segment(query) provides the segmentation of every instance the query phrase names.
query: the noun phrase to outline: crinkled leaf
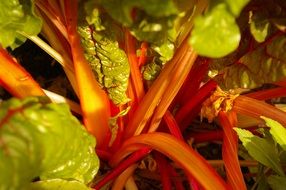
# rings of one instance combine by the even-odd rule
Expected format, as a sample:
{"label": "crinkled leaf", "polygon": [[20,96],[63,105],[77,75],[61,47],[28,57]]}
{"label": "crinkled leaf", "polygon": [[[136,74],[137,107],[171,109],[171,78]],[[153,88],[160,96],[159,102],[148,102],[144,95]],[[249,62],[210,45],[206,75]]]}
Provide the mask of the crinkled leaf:
{"label": "crinkled leaf", "polygon": [[265,120],[267,126],[270,127],[270,132],[275,141],[284,149],[282,150],[286,150],[286,138],[285,140],[286,134],[286,129],[278,122],[269,118],[263,117],[261,118]]}
{"label": "crinkled leaf", "polygon": [[226,3],[219,3],[210,10],[204,15],[200,16],[195,19],[194,28],[190,39],[190,43],[199,54],[205,56],[216,58],[224,56],[232,52],[238,47],[240,39],[240,33],[239,28],[235,21],[235,17],[228,11]]}
{"label": "crinkled leaf", "polygon": [[[255,88],[260,86],[266,83],[272,83],[280,80],[286,76],[286,58],[285,54],[286,44],[286,36],[278,36],[265,46],[261,46],[254,50],[247,53],[238,60],[232,59],[222,59],[218,60],[214,63],[218,65],[224,63],[230,65],[223,68],[218,72],[223,75],[218,75],[217,80],[224,89],[245,88]],[[234,58],[239,56],[235,55]],[[213,66],[211,67],[215,68],[214,64]]]}
{"label": "crinkled leaf", "polygon": [[273,190],[285,190],[286,184],[286,177],[284,176],[283,176],[272,175],[268,177],[267,180],[269,184]]}
{"label": "crinkled leaf", "polygon": [[25,40],[25,38],[17,32],[23,32],[29,35],[37,35],[41,30],[41,26],[42,24],[40,18],[36,17],[33,11],[33,1],[29,0],[25,1],[13,0],[1,0],[0,3],[0,43],[4,48],[9,47],[15,48],[22,44]]}
{"label": "crinkled leaf", "polygon": [[248,151],[251,156],[256,160],[266,166],[271,168],[275,171],[280,175],[284,175],[284,173],[280,163],[279,156],[279,155],[274,144],[266,139],[253,135],[250,131],[238,128],[235,128],[240,140],[242,141],[243,145]]}
{"label": "crinkled leaf", "polygon": [[123,104],[129,101],[127,97],[126,93],[130,71],[129,65],[127,57],[125,53],[119,46],[120,35],[124,31],[117,25],[105,14],[101,14],[97,8],[93,6],[95,9],[90,9],[90,4],[86,4],[85,8],[86,14],[82,15],[80,22],[78,29],[81,37],[81,41],[84,48],[85,56],[92,68],[96,77],[98,82],[107,90],[109,97],[115,104]]}
{"label": "crinkled leaf", "polygon": [[89,188],[84,184],[78,181],[71,181],[59,179],[54,179],[50,180],[42,181],[31,183],[27,189],[28,190],[92,190]]}
{"label": "crinkled leaf", "polygon": [[1,103],[0,108],[0,177],[0,189],[19,189],[19,187],[24,187],[35,178],[39,177],[41,180],[58,178],[67,179],[75,179],[84,183],[91,182],[99,167],[99,161],[95,153],[95,139],[90,135],[86,131],[76,118],[70,112],[66,104],[56,104],[43,102],[41,98],[34,98],[32,97],[21,100],[13,98],[8,101]]}

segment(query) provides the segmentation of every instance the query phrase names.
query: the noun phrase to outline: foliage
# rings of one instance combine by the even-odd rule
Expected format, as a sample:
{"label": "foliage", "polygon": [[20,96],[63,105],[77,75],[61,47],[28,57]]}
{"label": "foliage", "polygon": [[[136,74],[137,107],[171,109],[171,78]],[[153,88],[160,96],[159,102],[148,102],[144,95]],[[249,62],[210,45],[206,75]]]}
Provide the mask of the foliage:
{"label": "foliage", "polygon": [[0,2],[1,11],[0,18],[0,43],[4,48],[8,47],[15,48],[22,44],[25,40],[27,39],[17,32],[24,33],[28,35],[37,35],[41,30],[41,20],[35,15],[34,11],[33,2],[30,0],[26,1],[12,0],[4,0]]}
{"label": "foliage", "polygon": [[38,98],[28,98],[21,100],[15,98],[1,103],[0,112],[0,119],[1,123],[0,134],[1,143],[0,150],[1,170],[0,185],[1,189],[18,189],[27,187],[34,179],[38,177],[42,180],[54,179],[58,178],[68,180],[73,179],[78,181],[78,183],[87,183],[91,181],[98,170],[99,162],[94,152],[95,142],[94,138],[85,131],[76,118],[71,115],[66,104],[56,104],[48,103],[48,99]]}
{"label": "foliage", "polygon": [[281,124],[274,120],[264,117],[262,117],[266,123],[266,125],[270,128],[269,132],[272,136],[268,135],[268,131],[264,131],[264,137],[259,137],[246,130],[241,129],[237,128],[235,129],[240,139],[243,143],[243,146],[247,149],[249,153],[254,159],[258,161],[264,165],[274,170],[274,174],[267,177],[267,181],[272,188],[276,190],[283,189],[285,184],[284,179],[285,181],[285,174],[282,168],[281,162],[284,160],[281,156],[285,150],[285,138],[286,130]]}
{"label": "foliage", "polygon": [[[283,99],[272,99],[286,96],[285,77],[285,29],[286,3],[282,0],[216,0],[137,0],[54,0],[8,1],[4,0],[0,4],[3,10],[0,15],[0,85],[12,95],[20,99],[13,98],[0,103],[0,189],[100,189],[110,185],[114,189],[129,189],[134,175],[140,175],[139,164],[146,156],[153,157],[153,161],[159,170],[163,189],[183,189],[186,180],[191,189],[245,189],[253,185],[252,189],[282,189],[285,179],[286,143],[285,139],[286,113],[282,111],[284,104],[278,108],[269,103],[283,103]],[[60,63],[77,97],[72,100],[44,90],[25,68],[20,65],[21,60],[10,55],[27,37]],[[202,145],[221,140],[221,147],[216,151],[218,155],[200,153]],[[238,155],[243,148],[238,145],[238,136],[245,149],[244,155]],[[261,128],[263,120],[268,127]],[[241,170],[244,164],[250,170]],[[211,125],[207,124],[203,117],[207,118]],[[68,106],[59,102],[68,102]],[[99,155],[101,166],[99,170]]]}

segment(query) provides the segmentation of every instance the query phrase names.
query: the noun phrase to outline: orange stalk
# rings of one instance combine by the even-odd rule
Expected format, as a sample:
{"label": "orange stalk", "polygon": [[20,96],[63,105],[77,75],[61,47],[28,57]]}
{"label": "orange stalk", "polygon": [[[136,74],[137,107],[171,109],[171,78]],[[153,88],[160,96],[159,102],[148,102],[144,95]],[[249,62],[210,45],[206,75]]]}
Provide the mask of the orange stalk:
{"label": "orange stalk", "polygon": [[158,127],[162,119],[168,108],[177,94],[183,84],[195,61],[197,57],[197,55],[194,51],[192,47],[188,46],[187,48],[186,46],[186,52],[184,55],[183,59],[179,62],[178,61],[172,72],[172,77],[169,84],[162,97],[162,98],[153,115],[148,132],[155,132]]}
{"label": "orange stalk", "polygon": [[168,63],[165,66],[158,77],[154,82],[146,94],[143,98],[139,105],[140,109],[135,110],[134,115],[129,122],[126,128],[125,138],[131,137],[131,136],[140,134],[143,130],[147,122],[152,115],[156,107],[160,101],[171,79],[172,79],[171,72],[177,62],[181,60],[186,52],[187,43],[183,43],[186,44],[179,48],[179,49],[172,60]]}
{"label": "orange stalk", "polygon": [[0,85],[1,85],[10,93],[14,96],[19,98],[23,98],[29,96],[45,96],[44,92],[39,85],[32,77],[21,65],[16,62],[15,58],[14,58],[10,55],[8,53],[4,48],[0,47]]}
{"label": "orange stalk", "polygon": [[[224,112],[220,111],[219,114],[219,120],[221,125],[223,129],[223,138],[222,155],[225,165],[226,173],[228,181],[233,190],[247,190],[241,170],[238,158],[238,138],[233,129],[234,126],[236,125],[237,121],[234,121],[236,118],[236,113],[232,112],[228,113],[232,115],[228,115]],[[230,118],[233,118],[233,121],[231,121]]]}
{"label": "orange stalk", "polygon": [[113,156],[110,161],[111,166],[114,166],[120,163],[126,156],[135,151],[140,147],[149,146],[153,149],[157,150],[176,162],[180,166],[184,169],[187,174],[193,176],[206,190],[221,189],[219,190],[227,189],[227,185],[223,180],[212,167],[208,164],[206,160],[193,149],[185,143],[171,135],[165,133],[155,132],[153,133],[143,134],[136,136],[132,137],[125,141],[123,145]]}
{"label": "orange stalk", "polygon": [[250,116],[255,118],[261,120],[260,116],[264,116],[272,119],[275,120],[280,123],[284,126],[286,126],[286,113],[279,109],[271,105],[259,100],[242,95],[241,95],[234,99],[233,110],[234,111],[241,114]]}
{"label": "orange stalk", "polygon": [[100,147],[104,146],[104,139],[110,132],[108,124],[108,121],[110,114],[108,99],[106,94],[100,87],[93,74],[91,69],[88,64],[84,56],[82,48],[80,42],[80,38],[77,32],[77,0],[73,0],[71,1],[65,1],[64,5],[67,25],[68,37],[71,48],[72,55],[79,92],[79,96],[83,114],[84,122],[89,132],[95,136],[97,140],[97,145],[100,149]]}
{"label": "orange stalk", "polygon": [[125,34],[126,44],[126,49],[130,67],[131,79],[131,85],[133,86],[135,98],[135,103],[137,106],[139,101],[140,102],[144,95],[145,94],[143,84],[141,75],[137,59],[135,46],[136,40],[133,36],[131,36],[130,32],[126,30]]}
{"label": "orange stalk", "polygon": [[139,164],[134,164],[130,166],[126,169],[117,177],[112,186],[112,190],[115,190],[124,189],[124,187],[127,181],[132,175],[136,169],[138,165]]}
{"label": "orange stalk", "polygon": [[[59,8],[56,7],[55,2],[48,2],[45,0],[36,0],[35,3],[38,8],[47,16],[50,20],[59,30],[63,36],[67,39],[68,39],[68,36],[63,16],[60,11]],[[51,3],[53,4],[50,4]]]}

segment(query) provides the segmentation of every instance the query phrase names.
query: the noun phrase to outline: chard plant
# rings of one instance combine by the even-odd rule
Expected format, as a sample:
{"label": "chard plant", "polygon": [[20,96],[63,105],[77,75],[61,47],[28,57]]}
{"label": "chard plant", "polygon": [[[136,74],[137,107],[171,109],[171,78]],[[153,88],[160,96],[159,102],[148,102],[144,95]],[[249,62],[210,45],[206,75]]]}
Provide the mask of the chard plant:
{"label": "chard plant", "polygon": [[[26,1],[12,0],[1,0],[0,5],[0,86],[14,97],[0,102],[0,189],[64,189],[86,190],[91,189],[138,189],[136,182],[137,173],[148,157],[156,168],[148,172],[159,176],[162,189],[210,189],[283,189],[285,182],[285,174],[283,166],[285,159],[285,136],[286,116],[283,104],[275,105],[271,100],[283,97],[286,93],[285,30],[286,3],[282,0],[242,0],[238,1],[220,0],[136,0],[30,0]],[[46,52],[61,65],[79,101],[73,101],[61,95],[43,89],[31,75],[10,53],[23,44],[28,39]],[[221,159],[209,159],[198,151],[200,146],[212,142],[221,144]],[[194,129],[194,122],[199,122],[202,126],[208,122],[214,124],[212,129]]]}

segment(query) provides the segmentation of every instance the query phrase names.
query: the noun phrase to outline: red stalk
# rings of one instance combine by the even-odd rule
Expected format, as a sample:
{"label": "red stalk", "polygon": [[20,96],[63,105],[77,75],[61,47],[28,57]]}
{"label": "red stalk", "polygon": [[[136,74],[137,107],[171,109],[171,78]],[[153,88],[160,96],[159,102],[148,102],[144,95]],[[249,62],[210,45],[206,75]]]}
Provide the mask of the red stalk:
{"label": "red stalk", "polygon": [[166,111],[165,115],[164,116],[164,120],[167,125],[168,128],[171,134],[175,136],[177,138],[183,140],[183,136],[179,127],[175,119],[171,113],[169,112],[171,111]]}
{"label": "red stalk", "polygon": [[97,190],[98,190],[110,181],[117,177],[119,175],[126,169],[133,164],[138,161],[145,157],[146,155],[150,153],[151,150],[152,149],[144,147],[146,148],[142,148],[132,154],[126,159],[124,160],[120,163],[110,172],[102,179],[96,184],[94,188]]}
{"label": "red stalk", "polygon": [[165,159],[163,155],[158,152],[155,152],[154,155],[156,162],[157,163],[160,174],[161,179],[163,187],[163,190],[171,190],[172,188],[171,180],[170,175],[168,164],[167,160]]}
{"label": "red stalk", "polygon": [[141,45],[141,54],[138,59],[138,66],[140,67],[145,64],[147,60],[147,56],[148,44],[147,42],[142,42]]}
{"label": "red stalk", "polygon": [[225,165],[225,166],[228,182],[233,190],[247,190],[241,170],[239,162],[237,153],[238,151],[238,138],[236,134],[233,130],[233,128],[236,124],[237,123],[236,118],[236,113],[232,112],[228,113],[231,115],[228,115],[224,112],[220,111],[218,116],[219,118],[220,123],[223,129],[223,139],[222,154]]}
{"label": "red stalk", "polygon": [[168,167],[170,173],[171,173],[172,180],[174,184],[176,190],[183,190],[185,189],[182,183],[182,181],[180,177],[174,168],[170,165],[168,165],[169,169]]}
{"label": "red stalk", "polygon": [[187,79],[182,89],[181,94],[179,95],[177,99],[178,99],[177,104],[182,105],[186,104],[186,102],[192,98],[198,90],[203,79],[204,79],[206,72],[207,74],[209,64],[209,60],[203,59],[205,60],[200,60],[203,58],[199,58],[199,64],[198,64],[192,68],[191,72],[189,73],[188,80]]}
{"label": "red stalk", "polygon": [[96,148],[96,153],[98,157],[102,160],[108,161],[112,156],[113,155],[109,152],[105,150],[97,149]]}
{"label": "red stalk", "polygon": [[192,138],[194,139],[194,143],[201,143],[211,141],[218,141],[222,140],[223,136],[223,131],[221,130],[213,130],[215,131],[199,132],[195,132],[190,134],[187,138],[190,139],[188,138]]}
{"label": "red stalk", "polygon": [[194,108],[195,108],[199,105],[210,95],[211,91],[212,91],[216,88],[217,84],[215,81],[211,80],[210,80],[202,87],[200,89],[193,97],[192,99],[188,99],[190,100],[180,108],[175,116],[176,121],[180,124],[183,124],[182,127],[184,128],[189,123],[183,123],[186,117],[190,117],[190,113],[193,112]]}
{"label": "red stalk", "polygon": [[265,100],[275,98],[281,97],[286,95],[286,87],[279,87],[271,89],[257,91],[257,92],[250,93],[245,95],[245,96],[256,99],[261,100]]}

